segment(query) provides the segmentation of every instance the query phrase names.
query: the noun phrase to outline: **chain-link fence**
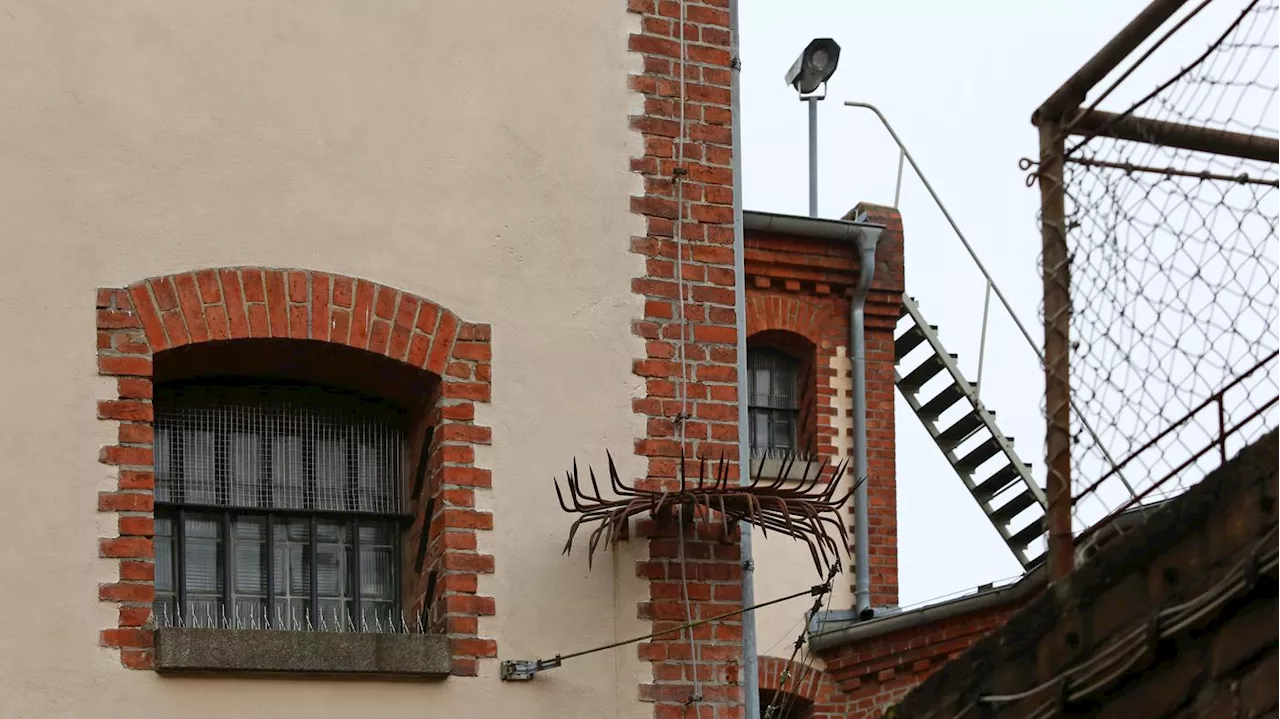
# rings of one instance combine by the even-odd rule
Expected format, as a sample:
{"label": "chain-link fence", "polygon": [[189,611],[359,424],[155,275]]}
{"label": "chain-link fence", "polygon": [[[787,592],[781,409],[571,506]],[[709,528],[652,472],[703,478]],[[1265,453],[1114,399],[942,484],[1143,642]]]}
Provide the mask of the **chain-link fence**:
{"label": "chain-link fence", "polygon": [[[1139,518],[1160,501],[1179,494],[1241,448],[1277,425],[1277,228],[1279,196],[1277,190],[1277,3],[1263,0],[1156,0],[1036,112],[1042,147],[1037,173],[1042,201],[1048,488],[1051,574],[1069,571],[1075,544],[1125,512]],[[1119,77],[1086,106],[1085,97],[1106,75]],[[1143,75],[1155,78],[1152,84],[1137,85]],[[1099,109],[1108,100],[1119,112]]]}

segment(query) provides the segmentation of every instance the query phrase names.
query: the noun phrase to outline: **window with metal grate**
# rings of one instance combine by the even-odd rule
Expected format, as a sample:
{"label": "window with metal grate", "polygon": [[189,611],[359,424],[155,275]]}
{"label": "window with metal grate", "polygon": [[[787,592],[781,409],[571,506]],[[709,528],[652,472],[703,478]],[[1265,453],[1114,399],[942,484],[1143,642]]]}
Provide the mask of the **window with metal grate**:
{"label": "window with metal grate", "polygon": [[772,349],[749,347],[747,352],[750,436],[752,457],[769,457],[785,455],[796,451],[798,414],[797,395],[799,362],[788,354]]}
{"label": "window with metal grate", "polygon": [[401,489],[406,449],[400,410],[368,397],[310,386],[182,384],[158,386],[155,401],[156,598],[154,610],[158,621],[171,625],[355,631],[400,624],[398,539],[405,516]]}

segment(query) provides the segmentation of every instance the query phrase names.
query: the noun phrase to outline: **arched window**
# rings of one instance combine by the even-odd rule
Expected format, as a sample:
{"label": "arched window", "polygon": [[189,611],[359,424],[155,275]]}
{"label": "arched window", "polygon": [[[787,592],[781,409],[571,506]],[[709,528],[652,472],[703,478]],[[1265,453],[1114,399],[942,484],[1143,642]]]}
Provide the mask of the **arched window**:
{"label": "arched window", "polygon": [[749,347],[747,353],[750,435],[752,456],[769,457],[797,452],[797,430],[799,411],[797,395],[799,362],[788,354],[774,349]]}

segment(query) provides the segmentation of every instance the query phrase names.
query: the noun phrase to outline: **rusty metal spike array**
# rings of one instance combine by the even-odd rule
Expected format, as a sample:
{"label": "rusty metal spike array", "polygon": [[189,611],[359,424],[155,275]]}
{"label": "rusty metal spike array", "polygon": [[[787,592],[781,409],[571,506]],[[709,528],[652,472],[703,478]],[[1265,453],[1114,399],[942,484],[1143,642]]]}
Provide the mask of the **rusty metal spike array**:
{"label": "rusty metal spike array", "polygon": [[717,515],[727,535],[731,523],[744,521],[760,528],[765,537],[771,531],[805,542],[819,572],[839,559],[841,548],[848,548],[848,536],[839,511],[865,478],[860,478],[839,500],[833,497],[846,468],[845,461],[837,464],[829,481],[819,488],[819,482],[827,465],[825,461],[816,466],[812,460],[806,460],[799,481],[788,488],[787,482],[797,461],[795,457],[784,459],[778,477],[766,480],[758,473],[748,484],[730,483],[729,465],[723,457],[719,459],[713,476],[707,477],[707,458],[700,459],[696,482],[686,476],[686,461],[682,453],[679,469],[679,489],[672,491],[647,491],[624,483],[620,478],[611,455],[607,453],[610,490],[614,496],[605,498],[592,468],[588,468],[589,487],[584,487],[575,458],[572,468],[565,476],[568,501],[557,480],[552,479],[561,508],[568,513],[580,515],[571,526],[562,554],[570,554],[577,531],[585,524],[596,523],[588,539],[588,564],[590,568],[596,548],[610,548],[628,536],[629,519],[646,512],[655,517],[665,510],[686,511],[696,518],[698,507],[704,508],[707,522]]}

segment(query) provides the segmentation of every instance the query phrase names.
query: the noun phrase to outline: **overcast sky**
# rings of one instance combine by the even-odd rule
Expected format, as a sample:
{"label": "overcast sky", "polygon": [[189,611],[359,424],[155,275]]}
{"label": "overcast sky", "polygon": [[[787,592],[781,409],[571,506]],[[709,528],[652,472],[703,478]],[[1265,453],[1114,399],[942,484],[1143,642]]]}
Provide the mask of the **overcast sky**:
{"label": "overcast sky", "polygon": [[[1037,135],[1029,120],[1032,111],[1144,6],[1147,0],[1010,0],[886,2],[741,0],[745,209],[803,214],[807,212],[806,108],[784,83],[783,74],[811,38],[832,37],[843,46],[839,68],[820,107],[820,216],[839,217],[859,201],[893,204],[897,148],[871,112],[841,106],[845,99],[873,103],[885,113],[1037,342],[1039,338],[1038,189],[1026,187],[1018,159],[1038,155]],[[904,402],[897,406],[899,531],[901,600],[905,606],[1021,573],[1020,567]],[[899,207],[904,217],[907,289],[971,380],[975,378],[985,285],[919,182],[906,170]],[[1033,352],[993,301],[981,397],[1043,483],[1043,378]]]}

